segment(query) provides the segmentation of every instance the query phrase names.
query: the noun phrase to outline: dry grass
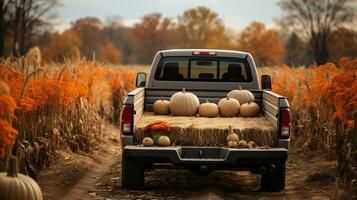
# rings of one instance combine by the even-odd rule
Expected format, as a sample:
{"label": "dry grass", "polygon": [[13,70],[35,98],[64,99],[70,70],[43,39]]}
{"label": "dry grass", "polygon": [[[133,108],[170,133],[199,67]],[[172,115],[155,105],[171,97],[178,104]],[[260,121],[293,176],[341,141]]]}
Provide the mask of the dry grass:
{"label": "dry grass", "polygon": [[[89,152],[102,132],[104,121],[108,119],[115,121],[114,113],[120,113],[121,102],[128,91],[134,88],[135,73],[124,69],[104,66],[100,63],[77,60],[68,60],[63,64],[59,65],[49,64],[44,64],[39,61],[40,55],[33,55],[26,58],[11,58],[0,61],[0,79],[8,85],[11,92],[11,97],[16,101],[16,119],[13,126],[19,132],[17,139],[14,138],[6,144],[11,144],[15,142],[12,153],[17,155],[21,160],[21,171],[35,178],[36,172],[44,166],[49,166],[54,158],[58,149],[68,149],[76,152],[80,151]],[[5,147],[0,145],[2,153]]]}
{"label": "dry grass", "polygon": [[249,141],[253,141],[260,146],[268,146],[272,147],[277,145],[276,128],[263,117],[246,118],[240,117],[227,118],[219,117],[215,118],[195,117],[189,117],[165,115],[156,115],[152,113],[144,113],[138,122],[135,133],[138,140],[141,141],[144,137],[148,136],[144,131],[145,126],[155,121],[166,121],[171,125],[169,136],[172,142],[178,145],[188,145],[211,146],[227,146],[226,138],[229,130],[229,126],[232,126],[234,132],[238,134],[239,138]]}

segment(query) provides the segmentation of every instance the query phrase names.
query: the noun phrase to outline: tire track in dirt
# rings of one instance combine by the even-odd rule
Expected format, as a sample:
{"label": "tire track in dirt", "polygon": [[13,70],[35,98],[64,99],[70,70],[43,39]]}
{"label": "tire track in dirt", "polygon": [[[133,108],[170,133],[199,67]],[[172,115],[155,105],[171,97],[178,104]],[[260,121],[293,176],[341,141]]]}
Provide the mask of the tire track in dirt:
{"label": "tire track in dirt", "polygon": [[290,153],[287,165],[286,190],[282,192],[272,193],[259,192],[260,175],[253,175],[248,172],[236,172],[216,171],[207,176],[197,176],[192,174],[186,170],[158,170],[150,171],[145,173],[145,189],[137,191],[131,190],[123,190],[121,187],[121,151],[119,141],[114,142],[111,138],[118,136],[118,129],[110,126],[99,143],[99,149],[90,155],[83,155],[63,153],[63,159],[56,166],[40,174],[39,182],[44,194],[45,199],[92,199],[96,200],[127,199],[210,199],[214,200],[229,199],[248,199],[246,200],[265,199],[330,199],[334,195],[335,184],[333,180],[327,179],[320,179],[313,181],[307,181],[309,175],[323,171],[323,170],[332,171],[336,168],[336,162],[324,160],[320,154],[316,155]]}
{"label": "tire track in dirt", "polygon": [[98,148],[89,154],[78,154],[62,151],[59,152],[59,159],[53,164],[51,168],[41,172],[39,176],[38,182],[42,189],[44,195],[44,199],[53,200],[61,199],[64,200],[74,200],[89,199],[95,197],[95,188],[99,180],[114,166],[120,163],[121,157],[120,144],[118,138],[118,129],[110,125],[109,124],[98,142]]}

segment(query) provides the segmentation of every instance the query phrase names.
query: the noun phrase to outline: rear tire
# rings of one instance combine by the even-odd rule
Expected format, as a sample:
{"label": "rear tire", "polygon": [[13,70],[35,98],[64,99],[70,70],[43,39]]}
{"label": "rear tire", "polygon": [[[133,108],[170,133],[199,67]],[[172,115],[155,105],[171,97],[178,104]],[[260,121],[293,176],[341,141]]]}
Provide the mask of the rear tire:
{"label": "rear tire", "polygon": [[126,158],[123,154],[122,159],[122,187],[125,189],[142,189],[144,186],[144,167],[140,164],[142,163]]}
{"label": "rear tire", "polygon": [[276,192],[281,191],[285,189],[285,178],[286,168],[285,163],[283,164],[276,165],[276,170],[273,172],[268,171],[265,173],[261,175],[261,190],[263,191],[272,192]]}

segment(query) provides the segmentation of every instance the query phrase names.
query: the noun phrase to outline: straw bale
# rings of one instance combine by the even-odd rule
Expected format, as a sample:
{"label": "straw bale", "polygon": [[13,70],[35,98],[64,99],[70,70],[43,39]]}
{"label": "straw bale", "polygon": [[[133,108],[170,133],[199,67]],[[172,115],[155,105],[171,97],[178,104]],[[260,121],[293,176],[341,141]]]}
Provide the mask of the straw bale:
{"label": "straw bale", "polygon": [[268,146],[272,147],[278,145],[278,140],[275,127],[265,118],[261,116],[250,118],[239,117],[225,118],[221,117],[211,118],[191,116],[190,117],[184,116],[160,115],[156,115],[150,112],[145,112],[138,121],[135,128],[135,135],[138,141],[141,141],[144,137],[149,136],[144,131],[145,126],[156,121],[165,121],[170,123],[171,127],[169,135],[171,141],[177,145],[187,145],[210,146],[227,146],[226,138],[229,131],[229,126],[232,126],[234,132],[238,134],[239,138],[248,141],[253,141],[260,146]]}

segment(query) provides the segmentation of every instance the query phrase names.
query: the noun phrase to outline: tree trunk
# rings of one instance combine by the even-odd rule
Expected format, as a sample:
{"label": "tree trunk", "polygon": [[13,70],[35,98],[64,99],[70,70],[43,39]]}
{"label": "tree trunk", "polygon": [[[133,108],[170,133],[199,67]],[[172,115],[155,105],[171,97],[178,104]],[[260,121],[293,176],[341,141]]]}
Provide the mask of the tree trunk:
{"label": "tree trunk", "polygon": [[17,56],[19,52],[18,51],[18,44],[17,46],[18,40],[18,28],[20,17],[20,9],[21,9],[17,4],[16,2],[15,17],[15,21],[13,29],[14,30],[13,41],[13,49],[12,47],[13,55],[16,56]]}
{"label": "tree trunk", "polygon": [[6,12],[4,0],[0,0],[0,57],[4,57],[5,55],[5,37],[6,33],[5,20],[5,16]]}
{"label": "tree trunk", "polygon": [[21,29],[20,38],[20,43],[19,47],[20,51],[20,54],[23,55],[25,54],[25,45],[26,29],[26,13],[25,8],[22,12],[21,20],[21,24],[20,24],[21,26],[20,31]]}
{"label": "tree trunk", "polygon": [[328,41],[327,39],[327,35],[324,33],[317,33],[311,40],[313,51],[313,53],[314,59],[317,64],[317,65],[321,65],[327,63],[329,59],[329,53],[327,45]]}
{"label": "tree trunk", "polygon": [[20,31],[21,29],[20,36],[20,43],[19,47],[20,55],[24,55],[25,51],[24,45],[25,41],[26,29],[26,24],[27,20],[26,18],[26,14],[28,11],[26,7],[27,1],[28,0],[21,0],[21,7],[20,22]]}

